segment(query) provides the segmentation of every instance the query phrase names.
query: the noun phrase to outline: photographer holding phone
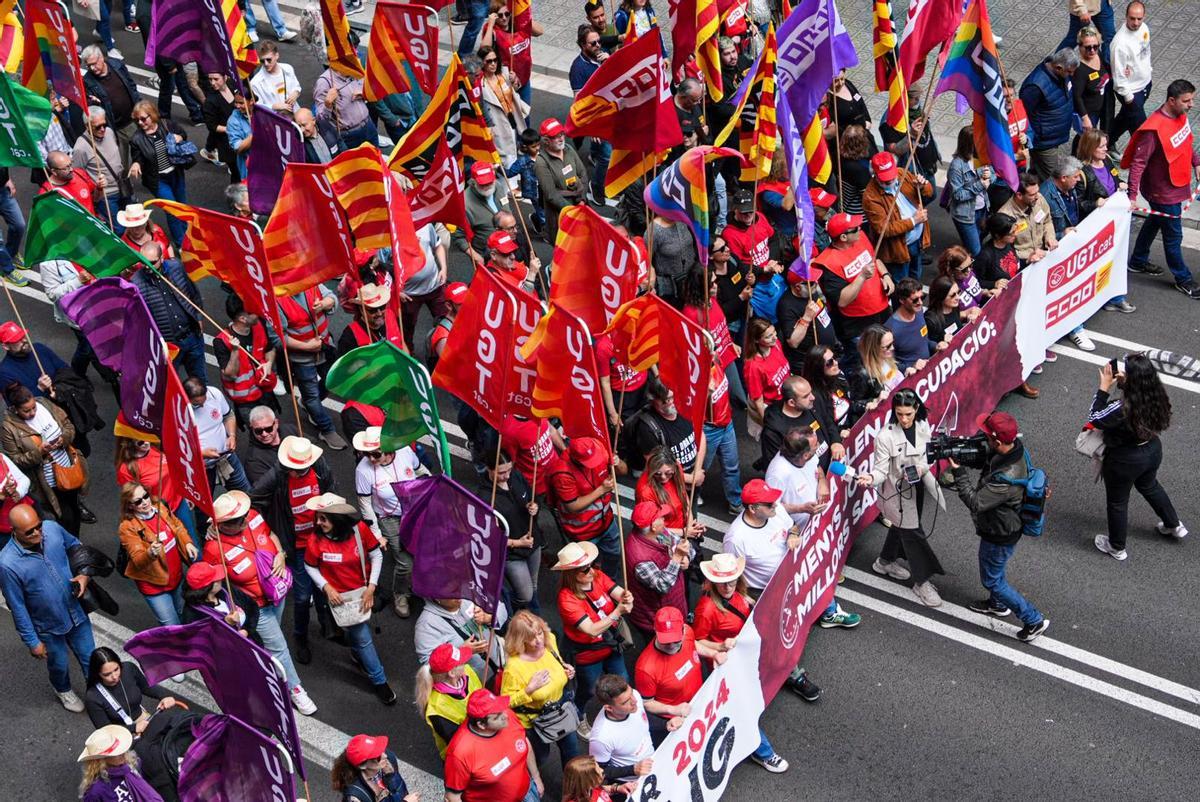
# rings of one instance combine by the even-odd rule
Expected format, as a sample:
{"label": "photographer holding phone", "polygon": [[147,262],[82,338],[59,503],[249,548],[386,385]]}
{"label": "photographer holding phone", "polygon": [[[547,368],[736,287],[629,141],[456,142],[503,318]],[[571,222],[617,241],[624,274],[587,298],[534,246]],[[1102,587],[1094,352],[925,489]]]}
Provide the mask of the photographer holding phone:
{"label": "photographer holding phone", "polygon": [[878,500],[880,512],[891,524],[881,552],[871,567],[874,572],[901,581],[911,580],[914,593],[922,604],[932,607],[940,606],[943,600],[929,578],[944,571],[928,540],[928,534],[923,530],[921,520],[926,492],[934,495],[940,507],[945,508],[945,501],[940,488],[931,472],[926,453],[932,433],[928,420],[928,410],[913,390],[905,388],[897,391],[892,398],[890,423],[877,435],[871,473],[858,476],[859,487],[882,487]]}

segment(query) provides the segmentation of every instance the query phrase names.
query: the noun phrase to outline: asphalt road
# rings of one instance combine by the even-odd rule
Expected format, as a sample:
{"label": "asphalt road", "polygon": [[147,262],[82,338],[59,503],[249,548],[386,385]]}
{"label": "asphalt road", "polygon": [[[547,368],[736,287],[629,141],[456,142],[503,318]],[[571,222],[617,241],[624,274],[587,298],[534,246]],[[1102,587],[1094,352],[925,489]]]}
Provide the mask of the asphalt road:
{"label": "asphalt road", "polygon": [[[935,612],[919,606],[908,589],[869,574],[884,533],[876,526],[861,536],[850,555],[840,601],[865,619],[857,631],[816,630],[804,661],[826,693],[815,706],[784,693],[769,708],[761,725],[793,768],[784,776],[769,775],[750,763],[736,769],[726,799],[785,800],[800,794],[809,799],[1191,799],[1200,780],[1196,738],[1200,727],[1199,580],[1192,564],[1200,527],[1200,503],[1191,489],[1200,469],[1199,383],[1170,387],[1175,422],[1164,438],[1163,480],[1183,519],[1196,533],[1184,542],[1171,542],[1153,533],[1154,515],[1141,500],[1132,501],[1129,560],[1120,564],[1094,550],[1091,540],[1104,526],[1103,494],[1071,447],[1094,392],[1098,363],[1127,351],[1154,346],[1200,355],[1200,307],[1171,290],[1167,280],[1133,276],[1129,298],[1140,307],[1135,315],[1097,314],[1087,328],[1103,337],[1095,354],[1084,354],[1068,344],[1055,347],[1064,357],[1031,381],[1042,389],[1041,399],[1007,398],[1002,405],[1020,420],[1026,442],[1055,483],[1047,534],[1040,542],[1023,541],[1010,568],[1010,580],[1053,620],[1047,635],[1028,647],[1012,639],[1009,626],[967,613],[963,605],[979,596],[974,536],[963,508],[954,498],[930,525],[932,542],[948,573],[936,582],[947,603]],[[340,646],[315,641],[313,663],[300,673],[320,711],[302,722],[312,799],[330,799],[328,758],[355,732],[386,733],[408,768],[409,784],[440,800],[440,766],[426,727],[411,704],[415,660],[411,645],[412,619],[403,622],[387,611],[376,617],[376,643],[401,704],[388,709],[378,704]],[[62,711],[50,692],[42,664],[30,658],[7,623],[0,625],[0,717],[10,724],[0,759],[0,799],[63,800],[78,798],[75,756],[91,728],[84,717]],[[90,505],[101,521],[81,532],[85,541],[114,553],[117,516],[110,440],[97,433]],[[154,622],[131,582],[110,578],[105,584],[123,605],[116,622],[97,620],[98,640],[111,643]],[[56,326],[36,284],[16,296],[34,337],[68,358],[74,346],[71,334]],[[188,174],[191,202],[221,209],[224,180],[215,167],[202,163]],[[715,479],[704,491],[713,535],[727,519]],[[537,91],[534,118],[565,113],[567,99]],[[318,71],[295,46],[281,46],[308,87]],[[346,452],[331,456],[343,489],[352,484],[352,460]],[[955,241],[948,220],[937,211],[934,226],[938,248]],[[220,320],[220,293],[214,281],[200,285],[208,306]],[[543,572],[542,607],[553,610],[554,576]],[[116,417],[112,398],[103,390],[96,395],[105,421]],[[558,770],[547,765],[548,799],[558,799]],[[118,32],[121,48],[140,55],[140,39]],[[31,192],[22,171],[14,171],[24,207]],[[758,447],[747,439],[742,444],[743,466],[753,461]],[[469,266],[455,258],[450,269],[455,279],[467,279]],[[1200,269],[1200,254],[1188,251],[1192,264]]]}

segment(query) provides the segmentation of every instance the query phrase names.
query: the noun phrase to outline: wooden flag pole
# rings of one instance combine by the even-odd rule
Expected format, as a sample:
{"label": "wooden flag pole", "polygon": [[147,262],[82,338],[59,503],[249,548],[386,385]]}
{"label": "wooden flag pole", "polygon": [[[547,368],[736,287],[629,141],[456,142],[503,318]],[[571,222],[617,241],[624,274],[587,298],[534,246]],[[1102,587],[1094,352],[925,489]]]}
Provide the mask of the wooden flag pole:
{"label": "wooden flag pole", "polygon": [[[610,460],[610,473],[614,486],[613,494],[616,513],[616,520],[618,528],[618,536],[621,559],[622,587],[628,589],[628,573],[626,565],[624,536],[622,519],[623,515],[617,482],[616,465],[612,458],[616,457],[619,438],[623,427],[619,425],[614,430],[612,442],[612,454]],[[623,387],[620,393],[617,410],[618,421],[622,416],[626,391]]]}
{"label": "wooden flag pole", "polygon": [[18,323],[25,334],[25,338],[29,345],[41,375],[47,375],[33,342],[24,323],[20,312],[15,302],[7,281],[0,279],[0,284],[3,284],[4,290],[15,315]]}
{"label": "wooden flag pole", "polygon": [[[236,337],[236,333],[230,331],[228,327],[220,324],[214,319],[201,307],[193,301],[176,285],[172,282],[158,269],[154,267],[148,267],[153,272],[184,301],[219,331],[229,331],[231,335]],[[263,364],[255,358],[245,346],[239,347],[256,368],[262,368]]]}
{"label": "wooden flag pole", "polygon": [[303,427],[296,397],[296,388],[292,373],[286,338],[286,332],[281,332],[283,341],[283,346],[282,350],[284,355],[285,369],[288,380],[288,394],[291,400],[297,425],[298,433],[302,437],[304,434]]}
{"label": "wooden flag pole", "polygon": [[[535,504],[537,499],[536,485],[538,469],[537,448],[536,440],[535,440],[532,476],[530,484],[531,494],[531,499]],[[532,535],[534,525],[536,519],[536,515],[531,515],[528,528],[526,534],[527,537]]]}
{"label": "wooden flag pole", "polygon": [[[507,176],[504,176],[507,196],[509,204],[522,229],[526,242],[529,246],[529,255],[532,260],[536,255],[526,222],[519,203],[507,182]],[[548,285],[540,267],[535,272],[536,279],[544,294],[548,301],[550,297]],[[550,243],[552,247],[555,243]]]}
{"label": "wooden flag pole", "polygon": [[[85,123],[92,150],[93,156],[96,162],[97,170],[97,175],[103,176],[103,164],[99,156],[98,148],[86,106],[83,111],[86,118]],[[110,230],[115,231],[115,225],[111,208],[107,202],[107,193],[102,189],[102,200],[104,204]],[[115,179],[119,181],[119,176],[114,176]]]}

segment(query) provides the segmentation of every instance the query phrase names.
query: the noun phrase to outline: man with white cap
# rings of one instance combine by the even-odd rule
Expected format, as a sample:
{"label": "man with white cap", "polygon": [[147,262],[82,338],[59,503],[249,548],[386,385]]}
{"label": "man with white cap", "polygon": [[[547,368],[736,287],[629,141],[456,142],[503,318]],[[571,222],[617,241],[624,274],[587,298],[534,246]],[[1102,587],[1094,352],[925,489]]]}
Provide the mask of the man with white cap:
{"label": "man with white cap", "polygon": [[362,517],[369,524],[373,534],[390,550],[394,563],[392,586],[394,612],[401,618],[409,618],[413,560],[412,555],[402,547],[398,534],[402,508],[393,488],[393,484],[413,480],[423,469],[411,446],[405,446],[398,451],[383,451],[381,447],[381,428],[372,426],[353,436],[353,449],[362,455],[355,471],[355,488]]}
{"label": "man with white cap", "polygon": [[107,725],[96,730],[88,737],[77,761],[83,765],[83,774],[81,799],[85,802],[108,802],[112,800],[135,800],[139,802],[163,802],[161,795],[137,772],[137,757],[132,751],[133,737],[128,729],[120,725]]}
{"label": "man with white cap", "polygon": [[288,579],[295,580],[288,568],[286,554],[278,536],[270,530],[260,514],[252,508],[250,497],[241,491],[230,491],[216,498],[213,504],[213,528],[203,550],[203,560],[211,565],[223,567],[231,584],[244,593],[259,609],[256,630],[263,646],[283,667],[293,706],[303,715],[311,715],[318,709],[302,687],[281,628]]}
{"label": "man with white cap", "polygon": [[[315,513],[304,505],[311,498],[336,491],[336,483],[331,470],[322,456],[323,450],[305,437],[291,436],[283,438],[277,451],[277,465],[256,482],[250,493],[254,505],[283,544],[294,576],[292,595],[296,604],[294,613],[293,630],[297,662],[307,664],[312,660],[308,636],[310,603],[314,598],[313,585],[303,567],[303,555],[314,526]],[[323,635],[330,636],[337,632],[327,605],[322,596],[316,595],[317,612]]]}

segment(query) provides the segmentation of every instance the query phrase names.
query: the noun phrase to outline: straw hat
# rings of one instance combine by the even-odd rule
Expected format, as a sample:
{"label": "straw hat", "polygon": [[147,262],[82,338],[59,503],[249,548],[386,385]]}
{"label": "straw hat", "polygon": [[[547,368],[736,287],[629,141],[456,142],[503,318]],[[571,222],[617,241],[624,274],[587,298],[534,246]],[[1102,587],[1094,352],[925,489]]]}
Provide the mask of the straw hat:
{"label": "straw hat", "polygon": [[358,293],[355,303],[364,305],[368,308],[372,309],[385,307],[389,301],[387,290],[372,283],[368,283],[361,286]]}
{"label": "straw hat", "polygon": [[347,503],[345,498],[333,493],[324,493],[317,496],[311,497],[305,501],[305,506],[307,510],[315,512],[325,510],[335,505]]}
{"label": "straw hat", "polygon": [[131,203],[117,213],[117,223],[124,227],[133,227],[145,224],[150,218],[150,212],[140,203]]}
{"label": "straw hat", "polygon": [[745,568],[745,558],[725,553],[715,553],[710,560],[700,562],[700,569],[705,578],[714,583],[724,583],[736,580],[742,576]]}
{"label": "straw hat", "polygon": [[375,426],[370,426],[365,429],[355,434],[352,439],[353,448],[357,451],[367,453],[379,450],[381,445],[381,427]]}
{"label": "straw hat", "polygon": [[591,564],[598,558],[598,549],[596,545],[587,541],[569,543],[557,552],[558,560],[551,570],[558,571],[579,569]]}
{"label": "straw hat", "polygon": [[213,504],[213,521],[219,523],[236,519],[246,515],[250,511],[251,503],[249,496],[241,490],[233,490],[223,494],[216,499]]}
{"label": "straw hat", "polygon": [[125,726],[113,724],[102,727],[94,731],[87,739],[83,750],[78,757],[77,762],[104,759],[121,756],[130,750],[133,742],[132,734]]}
{"label": "straw hat", "polygon": [[284,467],[297,470],[303,470],[312,466],[323,454],[323,449],[315,445],[307,438],[289,435],[282,440],[278,450],[278,460]]}

